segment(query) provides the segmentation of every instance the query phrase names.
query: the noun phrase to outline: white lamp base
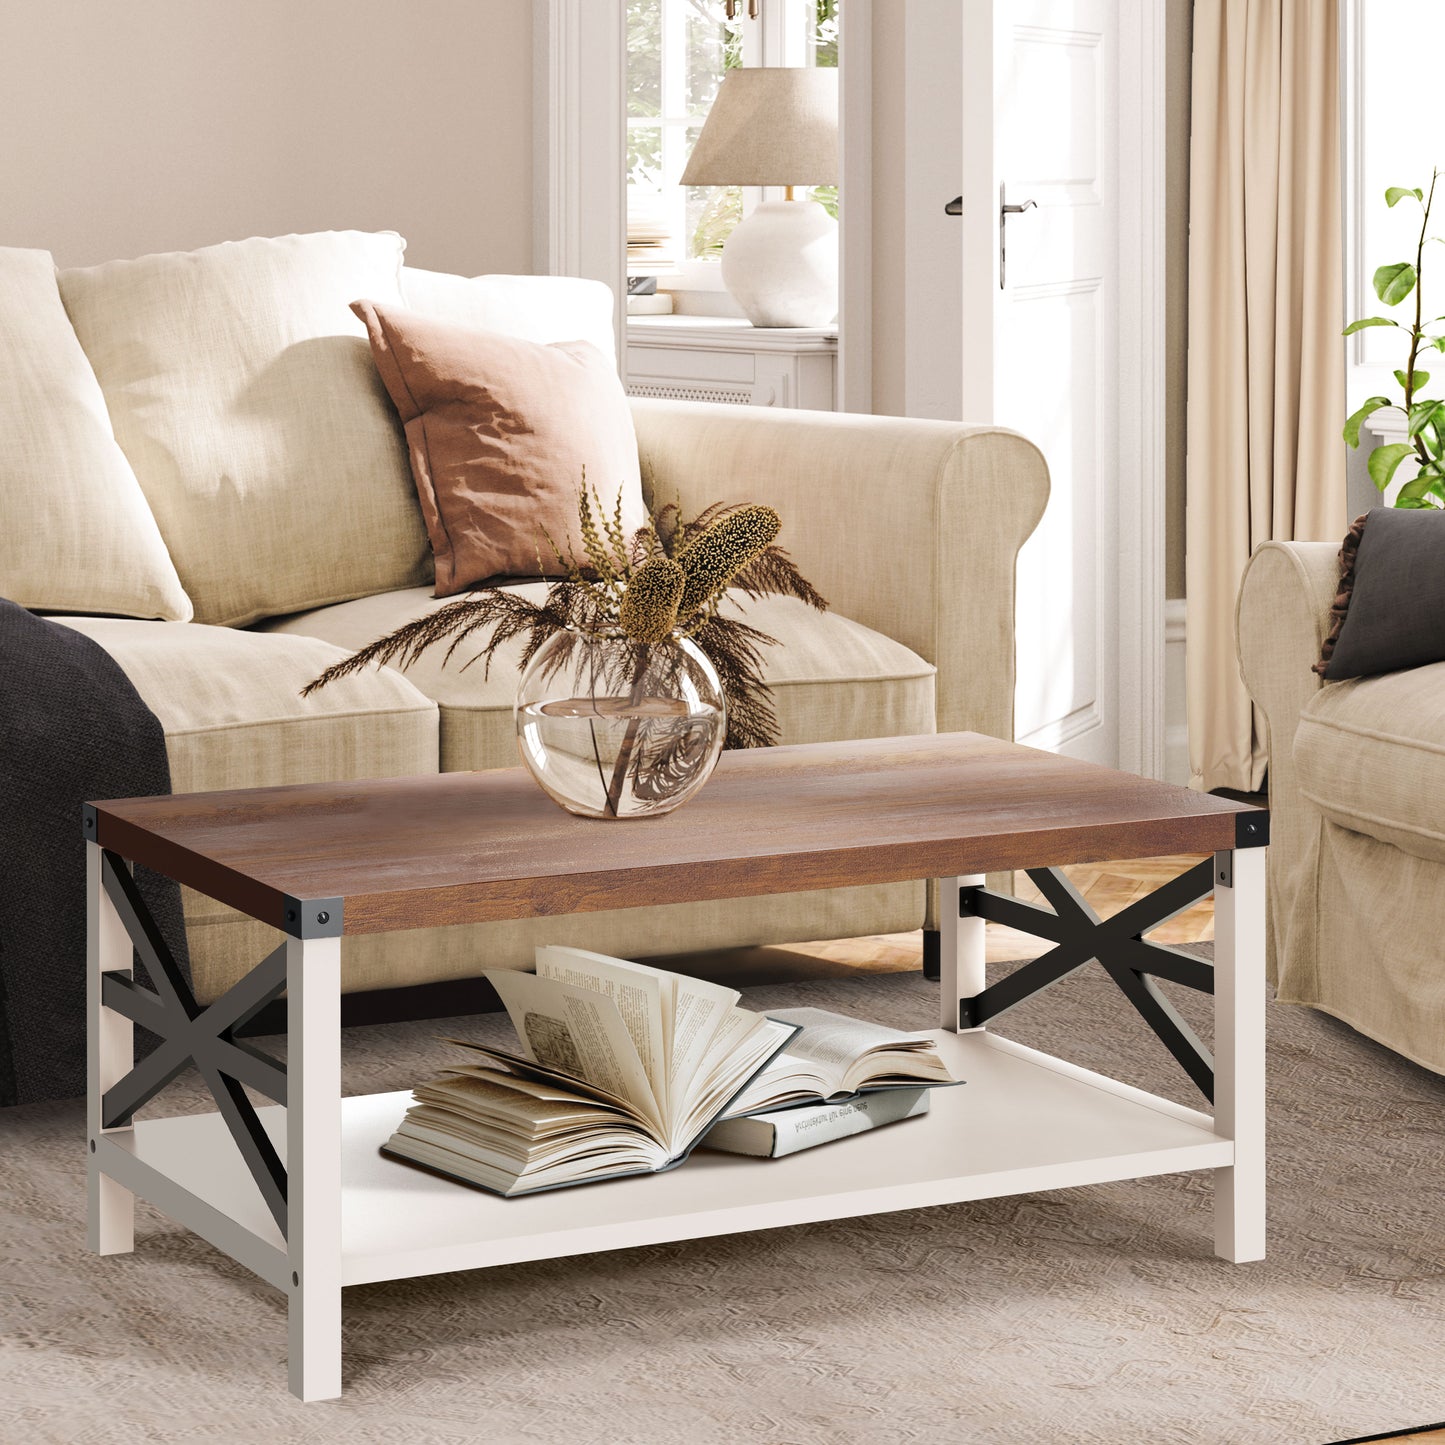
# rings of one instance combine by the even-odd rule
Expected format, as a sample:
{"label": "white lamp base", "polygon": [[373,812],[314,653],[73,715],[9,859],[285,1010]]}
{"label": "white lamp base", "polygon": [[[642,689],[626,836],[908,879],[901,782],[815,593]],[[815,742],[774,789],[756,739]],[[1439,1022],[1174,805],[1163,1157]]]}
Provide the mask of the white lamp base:
{"label": "white lamp base", "polygon": [[819,203],[810,201],[763,201],[732,232],[724,246],[721,262],[721,278],[752,324],[759,327],[821,327],[832,323],[838,311],[838,225]]}

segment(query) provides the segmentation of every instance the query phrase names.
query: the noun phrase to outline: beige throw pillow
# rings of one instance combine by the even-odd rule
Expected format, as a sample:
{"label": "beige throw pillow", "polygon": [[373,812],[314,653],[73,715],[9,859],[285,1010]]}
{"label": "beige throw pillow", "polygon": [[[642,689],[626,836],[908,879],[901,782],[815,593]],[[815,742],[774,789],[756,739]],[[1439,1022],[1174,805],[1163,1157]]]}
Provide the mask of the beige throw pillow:
{"label": "beige throw pillow", "polygon": [[34,610],[188,620],[192,610],[142,490],[114,437],[104,397],[62,305],[51,256],[47,251],[0,248],[0,513],[0,595]]}
{"label": "beige throw pillow", "polygon": [[330,232],[242,241],[60,273],[61,294],[103,389],[119,441],[145,491],[200,623],[234,625],[424,583],[430,574],[426,532],[416,503],[400,428],[371,364],[364,333],[348,306],[358,294],[398,300],[404,241],[393,233]]}
{"label": "beige throw pillow", "polygon": [[496,274],[467,277],[406,266],[402,269],[401,287],[404,304],[410,309],[457,323],[545,344],[580,339],[590,341],[606,356],[616,357],[617,341],[614,329],[615,298],[610,287],[598,281],[574,277]]}
{"label": "beige throw pillow", "polygon": [[435,554],[436,596],[447,596],[490,578],[565,574],[546,537],[571,556],[584,557],[578,518],[578,496],[584,480],[610,518],[620,498],[623,527],[628,536],[649,519],[641,488],[637,442],[628,403],[612,360],[586,340],[541,344],[366,300],[353,308],[366,323],[376,366],[405,425],[414,477]]}

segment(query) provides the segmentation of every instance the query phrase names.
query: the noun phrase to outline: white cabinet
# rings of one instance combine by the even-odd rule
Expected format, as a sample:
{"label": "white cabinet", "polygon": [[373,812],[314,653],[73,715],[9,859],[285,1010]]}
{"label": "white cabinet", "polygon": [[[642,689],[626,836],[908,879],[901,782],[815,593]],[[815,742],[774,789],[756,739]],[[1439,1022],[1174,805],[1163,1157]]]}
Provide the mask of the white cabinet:
{"label": "white cabinet", "polygon": [[824,410],[836,409],[837,328],[756,328],[743,319],[669,315],[629,317],[626,328],[626,390],[631,396]]}

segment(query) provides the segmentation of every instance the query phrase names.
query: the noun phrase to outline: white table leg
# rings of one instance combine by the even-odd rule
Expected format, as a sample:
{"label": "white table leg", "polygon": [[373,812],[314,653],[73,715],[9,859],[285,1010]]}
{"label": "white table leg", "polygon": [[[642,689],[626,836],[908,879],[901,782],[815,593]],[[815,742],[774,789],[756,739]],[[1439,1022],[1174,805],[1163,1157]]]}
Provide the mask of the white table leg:
{"label": "white table leg", "polygon": [[1215,1114],[1217,1131],[1235,1141],[1235,1164],[1215,1171],[1215,1251],[1233,1263],[1262,1259],[1266,1251],[1265,1055],[1267,998],[1265,984],[1265,881],[1267,848],[1252,848],[1216,855],[1216,876],[1232,874],[1232,884],[1217,882],[1215,897]]}
{"label": "white table leg", "polygon": [[130,1071],[133,1063],[133,1025],[128,1018],[101,1005],[101,978],[106,971],[131,976],[133,971],[133,948],[121,919],[101,883],[101,847],[87,841],[87,1068],[88,1188],[87,1242],[89,1250],[104,1255],[127,1253],[133,1249],[134,1195],[101,1170],[96,1157],[96,1143],[105,1132],[127,1132],[130,1126],[110,1131],[102,1128],[102,1101],[104,1093]]}
{"label": "white table leg", "polygon": [[959,917],[958,901],[960,887],[984,886],[986,876],[980,874],[938,879],[939,896],[941,1025],[945,1030],[959,1031],[959,1001],[982,993],[986,985],[985,951],[986,921],[980,916]]}
{"label": "white table leg", "polygon": [[341,1394],[341,1253],[340,939],[287,940],[288,1040],[287,1075],[287,1185],[288,1253],[292,1273],[288,1309],[289,1388],[302,1400],[330,1399]]}

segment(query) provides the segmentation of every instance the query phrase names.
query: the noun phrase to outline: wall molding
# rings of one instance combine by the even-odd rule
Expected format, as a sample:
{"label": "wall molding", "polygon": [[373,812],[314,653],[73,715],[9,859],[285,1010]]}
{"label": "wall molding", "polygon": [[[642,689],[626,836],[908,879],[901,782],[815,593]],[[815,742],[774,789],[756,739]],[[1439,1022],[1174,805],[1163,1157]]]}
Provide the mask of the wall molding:
{"label": "wall molding", "polygon": [[1164,605],[1165,702],[1164,765],[1162,776],[1165,781],[1187,786],[1191,775],[1188,740],[1186,663],[1187,611],[1185,598],[1167,599]]}
{"label": "wall molding", "polygon": [[1149,777],[1164,777],[1166,769],[1165,603],[1166,369],[1166,284],[1165,213],[1166,56],[1164,8],[1148,0],[1119,0],[1117,24],[1119,76],[1129,78],[1118,86],[1118,392],[1118,699],[1120,768]]}
{"label": "wall molding", "polygon": [[872,142],[873,120],[872,50],[873,0],[849,0],[846,23],[840,32],[839,89],[841,179],[840,194],[840,290],[837,406],[840,411],[869,413],[873,408],[872,345]]}
{"label": "wall molding", "polygon": [[605,282],[618,298],[613,324],[620,355],[624,338],[626,257],[625,0],[533,0],[534,271],[538,274],[576,276]]}

